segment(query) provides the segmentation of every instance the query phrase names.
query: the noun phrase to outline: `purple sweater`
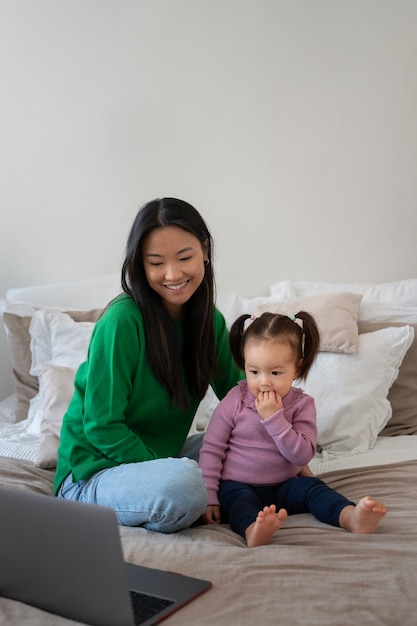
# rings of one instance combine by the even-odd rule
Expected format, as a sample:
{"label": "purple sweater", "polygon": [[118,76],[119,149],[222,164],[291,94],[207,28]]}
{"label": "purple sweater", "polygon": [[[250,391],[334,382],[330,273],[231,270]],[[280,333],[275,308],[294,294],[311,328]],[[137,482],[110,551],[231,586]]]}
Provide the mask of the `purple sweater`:
{"label": "purple sweater", "polygon": [[301,468],[309,462],[315,453],[317,433],[315,404],[314,399],[294,386],[283,399],[283,408],[264,421],[255,409],[255,398],[248,388],[246,381],[242,380],[226,396],[216,408],[209,423],[200,453],[200,464],[207,487],[209,505],[219,505],[217,495],[219,480],[232,480],[254,485],[270,485],[277,484],[297,475]]}

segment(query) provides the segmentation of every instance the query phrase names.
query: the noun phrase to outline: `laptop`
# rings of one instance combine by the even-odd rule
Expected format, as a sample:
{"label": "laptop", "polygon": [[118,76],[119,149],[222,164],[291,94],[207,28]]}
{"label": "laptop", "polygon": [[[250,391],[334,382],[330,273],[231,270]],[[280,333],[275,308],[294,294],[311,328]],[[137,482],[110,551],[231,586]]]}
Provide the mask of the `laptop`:
{"label": "laptop", "polygon": [[95,626],[149,626],[158,623],[211,587],[208,581],[124,562],[117,519],[114,511],[107,507],[64,500],[31,492],[0,488],[0,595],[35,606],[48,612]]}

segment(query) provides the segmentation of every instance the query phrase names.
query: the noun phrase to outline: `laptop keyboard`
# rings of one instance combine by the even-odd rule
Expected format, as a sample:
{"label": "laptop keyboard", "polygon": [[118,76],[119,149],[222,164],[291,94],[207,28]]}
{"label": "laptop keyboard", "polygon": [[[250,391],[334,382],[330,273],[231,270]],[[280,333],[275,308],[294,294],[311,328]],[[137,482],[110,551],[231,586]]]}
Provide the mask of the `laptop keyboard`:
{"label": "laptop keyboard", "polygon": [[133,608],[135,624],[139,626],[147,620],[175,602],[169,599],[150,595],[130,590],[131,599]]}

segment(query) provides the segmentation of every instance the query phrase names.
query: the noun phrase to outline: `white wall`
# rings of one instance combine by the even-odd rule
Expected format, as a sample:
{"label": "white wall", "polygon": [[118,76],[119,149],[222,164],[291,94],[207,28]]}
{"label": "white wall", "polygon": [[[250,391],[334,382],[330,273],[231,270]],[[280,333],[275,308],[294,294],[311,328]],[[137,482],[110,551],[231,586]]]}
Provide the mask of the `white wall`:
{"label": "white wall", "polygon": [[[193,203],[206,217],[216,239],[218,290],[249,296],[268,292],[269,285],[279,279],[381,281],[417,276],[416,234],[417,230],[417,1],[409,0],[144,0],[0,0],[0,298],[9,287],[83,278],[119,270],[127,233],[139,205],[155,196],[176,195]],[[0,367],[3,382],[10,375]]]}

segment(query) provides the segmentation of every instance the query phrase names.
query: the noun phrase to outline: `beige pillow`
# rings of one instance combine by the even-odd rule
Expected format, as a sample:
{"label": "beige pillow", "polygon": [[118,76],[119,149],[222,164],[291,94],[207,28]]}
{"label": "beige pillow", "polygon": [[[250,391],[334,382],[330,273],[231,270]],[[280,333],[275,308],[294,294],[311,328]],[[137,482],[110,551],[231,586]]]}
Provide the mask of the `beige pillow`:
{"label": "beige pillow", "polygon": [[[417,324],[408,324],[414,328],[414,339],[412,344],[405,355],[399,370],[398,376],[389,391],[388,398],[392,407],[392,416],[385,427],[380,433],[380,436],[413,435],[417,433]],[[407,324],[390,322],[379,323],[359,322],[358,326],[360,334],[372,332],[388,327],[403,326]]]}
{"label": "beige pillow", "polygon": [[[27,418],[30,400],[38,393],[39,387],[39,383],[38,379],[30,374],[32,358],[30,350],[30,339],[29,328],[32,316],[28,315],[21,316],[13,312],[13,305],[11,305],[9,311],[3,313],[3,319],[6,327],[14,382],[18,408],[17,409],[16,421],[20,421]],[[93,309],[86,311],[65,311],[75,322],[96,322],[102,313],[104,309]]]}
{"label": "beige pillow", "polygon": [[59,444],[61,426],[63,418],[73,394],[76,369],[61,366],[49,365],[43,365],[40,380],[40,388],[39,393],[41,397],[43,410],[40,428],[40,440],[37,453],[35,460],[35,466],[45,469],[51,469],[56,467],[57,461],[57,452]]}
{"label": "beige pillow", "polygon": [[17,406],[16,421],[20,421],[26,419],[28,413],[30,400],[38,393],[38,379],[30,374],[31,360],[29,327],[31,319],[30,316],[21,317],[12,313],[3,313],[3,320],[6,328],[12,369],[12,373],[17,399]]}
{"label": "beige pillow", "polygon": [[254,313],[259,315],[266,311],[288,315],[293,315],[302,310],[311,313],[316,320],[320,333],[320,350],[324,352],[356,353],[359,345],[357,324],[359,307],[363,295],[352,293],[330,293],[321,295],[297,298],[276,302],[272,299],[268,302],[257,306]]}

